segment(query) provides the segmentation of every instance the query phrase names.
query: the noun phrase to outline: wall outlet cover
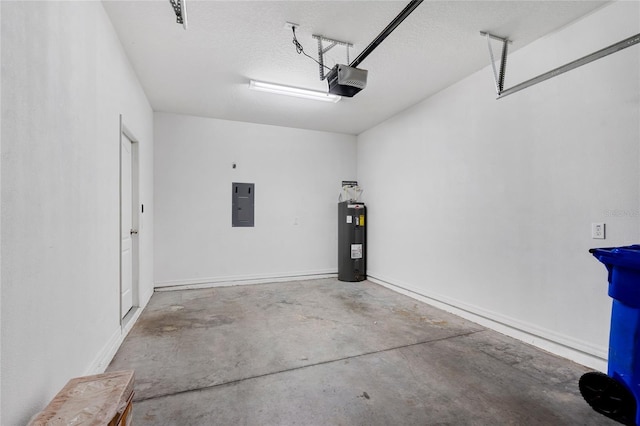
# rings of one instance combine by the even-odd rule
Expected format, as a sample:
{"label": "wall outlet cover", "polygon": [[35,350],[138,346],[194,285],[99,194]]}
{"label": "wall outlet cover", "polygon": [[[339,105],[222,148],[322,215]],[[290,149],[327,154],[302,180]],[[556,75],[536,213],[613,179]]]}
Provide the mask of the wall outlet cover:
{"label": "wall outlet cover", "polygon": [[605,223],[592,223],[592,239],[605,239]]}

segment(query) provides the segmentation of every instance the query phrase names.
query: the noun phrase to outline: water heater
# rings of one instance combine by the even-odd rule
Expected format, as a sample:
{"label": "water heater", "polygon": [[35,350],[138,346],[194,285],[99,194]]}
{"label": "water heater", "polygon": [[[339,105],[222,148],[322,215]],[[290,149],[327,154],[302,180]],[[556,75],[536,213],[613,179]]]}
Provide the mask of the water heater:
{"label": "water heater", "polygon": [[366,210],[366,206],[362,203],[351,201],[338,202],[338,280],[352,282],[357,281],[361,281],[366,279],[366,229],[365,224]]}

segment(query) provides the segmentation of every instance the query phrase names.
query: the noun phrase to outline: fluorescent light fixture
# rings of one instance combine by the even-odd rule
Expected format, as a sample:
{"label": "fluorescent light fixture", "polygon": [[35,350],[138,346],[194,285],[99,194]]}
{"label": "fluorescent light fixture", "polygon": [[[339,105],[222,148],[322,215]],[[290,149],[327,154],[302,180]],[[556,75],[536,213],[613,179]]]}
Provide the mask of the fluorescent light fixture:
{"label": "fluorescent light fixture", "polygon": [[260,91],[297,97],[334,103],[338,102],[341,98],[340,96],[318,91],[281,85],[277,84],[250,80],[249,87],[250,89]]}

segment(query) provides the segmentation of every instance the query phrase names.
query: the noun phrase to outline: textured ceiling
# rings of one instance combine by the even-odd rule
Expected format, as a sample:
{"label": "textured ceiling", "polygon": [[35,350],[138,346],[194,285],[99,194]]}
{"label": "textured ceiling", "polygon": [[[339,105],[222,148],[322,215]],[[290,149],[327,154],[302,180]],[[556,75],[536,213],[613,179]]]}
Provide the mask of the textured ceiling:
{"label": "textured ceiling", "polygon": [[[335,104],[312,101],[248,90],[248,81],[252,79],[326,91],[326,82],[319,79],[318,65],[310,59],[296,53],[290,29],[284,28],[287,21],[299,24],[298,39],[310,55],[317,58],[317,44],[312,34],[353,43],[349,58],[354,59],[405,6],[408,2],[386,1],[187,1],[188,31],[175,22],[175,16],[168,0],[102,1],[154,110],[240,121],[353,134],[358,134],[429,96],[434,94],[489,64],[486,40],[478,34],[482,30],[509,37],[512,41],[511,52],[579,18],[606,3],[601,1],[425,1],[359,66],[369,71],[368,86],[353,98],[346,98]],[[327,64],[346,63],[346,49],[336,46],[328,54]],[[486,85],[494,85],[489,74]]]}

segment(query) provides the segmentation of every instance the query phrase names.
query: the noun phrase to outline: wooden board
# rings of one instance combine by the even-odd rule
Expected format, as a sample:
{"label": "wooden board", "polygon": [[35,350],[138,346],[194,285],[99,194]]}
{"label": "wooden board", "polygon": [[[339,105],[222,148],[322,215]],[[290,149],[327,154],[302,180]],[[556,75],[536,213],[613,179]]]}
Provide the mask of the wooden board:
{"label": "wooden board", "polygon": [[29,426],[83,425],[90,426],[107,425],[111,426],[126,425],[131,418],[134,378],[134,371],[120,371],[76,378],[69,381],[47,406],[46,408],[30,421]]}

